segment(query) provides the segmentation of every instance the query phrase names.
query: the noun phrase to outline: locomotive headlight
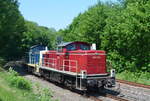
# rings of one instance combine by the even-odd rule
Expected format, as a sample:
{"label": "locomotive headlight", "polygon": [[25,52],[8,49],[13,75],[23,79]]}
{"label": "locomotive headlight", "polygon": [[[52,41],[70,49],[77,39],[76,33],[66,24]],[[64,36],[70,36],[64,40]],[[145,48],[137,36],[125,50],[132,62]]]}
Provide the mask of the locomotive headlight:
{"label": "locomotive headlight", "polygon": [[86,78],[86,72],[87,71],[83,70],[82,69],[81,74],[82,79]]}
{"label": "locomotive headlight", "polygon": [[111,77],[115,77],[115,69],[111,69],[110,74]]}

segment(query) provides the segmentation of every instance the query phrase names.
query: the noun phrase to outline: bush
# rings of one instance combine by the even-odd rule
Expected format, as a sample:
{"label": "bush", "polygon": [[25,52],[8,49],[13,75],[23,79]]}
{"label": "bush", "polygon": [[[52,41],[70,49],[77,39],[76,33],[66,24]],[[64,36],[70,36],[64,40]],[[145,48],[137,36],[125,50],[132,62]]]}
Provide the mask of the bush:
{"label": "bush", "polygon": [[44,88],[44,90],[43,88],[40,94],[39,92],[40,96],[39,97],[40,101],[51,101],[51,97],[52,95],[49,89]]}
{"label": "bush", "polygon": [[[1,84],[0,87],[0,101],[55,101],[57,100],[52,100],[52,94],[51,90],[47,89],[48,88],[43,88],[43,86],[42,86],[37,83],[38,85],[30,84],[30,83],[29,81],[18,75],[18,73],[17,73],[11,69],[8,70],[11,72],[7,73],[9,72],[0,72],[0,79],[1,77],[0,84]],[[31,86],[34,87],[34,90],[23,90],[25,89],[32,88],[29,86],[28,88],[26,81],[29,83],[29,85],[33,85]]]}
{"label": "bush", "polygon": [[42,87],[37,83],[35,85],[35,89],[34,89],[36,93],[34,96],[39,100],[36,101],[54,101],[50,98],[52,98],[52,91],[51,90],[47,88],[42,88],[44,87],[40,88]]}
{"label": "bush", "polygon": [[9,73],[11,77],[16,77],[20,75],[10,67],[9,69]]}
{"label": "bush", "polygon": [[[108,55],[107,59],[109,60],[107,60],[110,64],[111,62],[111,67],[117,70],[115,71],[118,73],[120,73],[124,71],[124,70],[131,71],[136,71],[136,65],[134,61],[132,61],[132,62],[126,59],[124,59],[126,58],[122,56],[116,51],[112,52],[109,52]],[[109,65],[108,67],[110,67]]]}
{"label": "bush", "polygon": [[31,90],[32,87],[30,82],[24,78],[18,75],[18,73],[14,71],[10,68],[9,71],[9,76],[8,80],[9,80],[11,85],[16,87],[20,89],[27,90]]}
{"label": "bush", "polygon": [[31,90],[31,87],[30,82],[25,79],[24,78],[20,76],[15,76],[17,77],[11,77],[11,81],[10,79],[11,83],[11,85],[12,85],[20,89],[29,90]]}

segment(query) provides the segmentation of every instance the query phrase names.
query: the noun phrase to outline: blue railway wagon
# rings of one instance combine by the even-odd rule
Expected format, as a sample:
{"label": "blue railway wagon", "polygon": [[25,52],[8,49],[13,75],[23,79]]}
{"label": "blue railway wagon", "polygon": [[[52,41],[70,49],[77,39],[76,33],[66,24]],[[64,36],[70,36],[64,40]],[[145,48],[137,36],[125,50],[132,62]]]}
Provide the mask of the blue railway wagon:
{"label": "blue railway wagon", "polygon": [[45,50],[46,50],[46,47],[42,45],[35,45],[31,47],[29,53],[29,64],[39,64],[40,55],[40,51]]}

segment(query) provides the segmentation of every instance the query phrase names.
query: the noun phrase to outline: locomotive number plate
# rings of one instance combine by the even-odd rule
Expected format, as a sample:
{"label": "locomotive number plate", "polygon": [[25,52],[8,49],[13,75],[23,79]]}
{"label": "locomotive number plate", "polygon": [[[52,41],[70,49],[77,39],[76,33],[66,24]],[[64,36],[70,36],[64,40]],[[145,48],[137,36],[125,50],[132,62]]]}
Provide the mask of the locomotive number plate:
{"label": "locomotive number plate", "polygon": [[96,59],[100,59],[102,57],[98,56],[94,56],[91,58]]}

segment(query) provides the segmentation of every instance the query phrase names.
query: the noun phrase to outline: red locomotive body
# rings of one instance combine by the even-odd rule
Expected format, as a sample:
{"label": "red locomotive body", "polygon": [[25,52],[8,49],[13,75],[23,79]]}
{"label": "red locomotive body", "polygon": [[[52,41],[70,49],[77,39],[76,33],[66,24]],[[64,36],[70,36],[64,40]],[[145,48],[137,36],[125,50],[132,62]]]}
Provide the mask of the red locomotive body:
{"label": "red locomotive body", "polygon": [[61,43],[56,51],[48,51],[43,54],[42,63],[42,64],[40,67],[40,74],[52,80],[66,84],[66,85],[77,89],[84,90],[85,90],[90,87],[103,87],[107,85],[111,86],[115,84],[114,70],[111,72],[114,74],[107,73],[106,62],[106,52],[104,51],[96,50],[92,50],[90,44],[83,42],[69,42],[67,43]]}
{"label": "red locomotive body", "polygon": [[[44,54],[44,62],[43,66],[49,67],[50,68],[54,68],[58,70],[63,70],[76,73],[76,72],[79,73],[82,71],[85,71],[87,75],[88,74],[107,74],[106,69],[106,56],[105,51],[91,50],[88,49],[90,49],[90,45],[88,45],[82,42],[75,42],[73,43],[67,44],[67,45],[62,47],[57,51],[49,51]],[[66,47],[70,47],[70,45],[75,45],[75,48],[71,50],[66,50]],[[86,46],[88,50],[85,49],[83,51],[81,47],[78,47],[81,45],[86,45]]]}
{"label": "red locomotive body", "polygon": [[[103,51],[89,50],[85,51],[87,50],[78,50],[76,51],[70,51],[69,54],[69,60],[76,60],[78,64],[78,72],[79,72],[83,71],[81,70],[86,71],[87,76],[89,74],[106,74],[106,67],[105,56],[105,52]],[[74,68],[74,71],[72,68],[72,72],[76,72]]]}

